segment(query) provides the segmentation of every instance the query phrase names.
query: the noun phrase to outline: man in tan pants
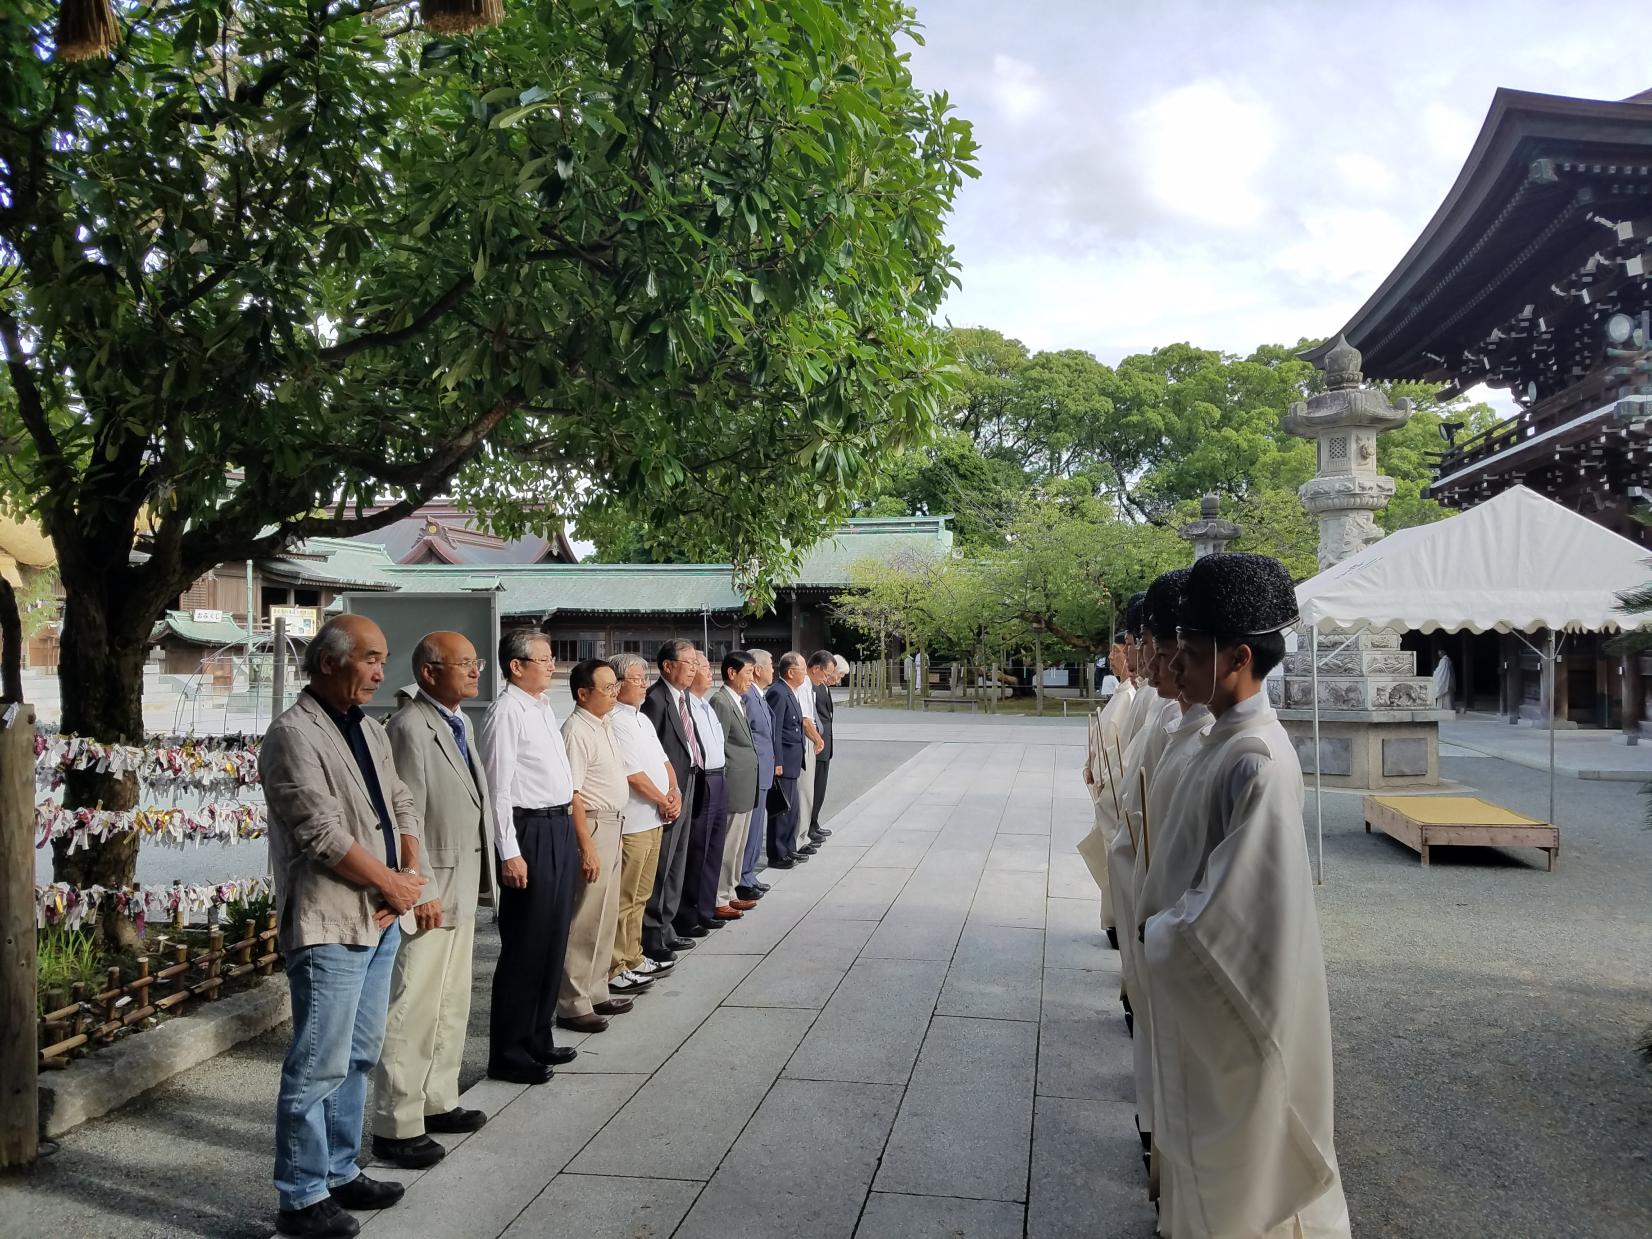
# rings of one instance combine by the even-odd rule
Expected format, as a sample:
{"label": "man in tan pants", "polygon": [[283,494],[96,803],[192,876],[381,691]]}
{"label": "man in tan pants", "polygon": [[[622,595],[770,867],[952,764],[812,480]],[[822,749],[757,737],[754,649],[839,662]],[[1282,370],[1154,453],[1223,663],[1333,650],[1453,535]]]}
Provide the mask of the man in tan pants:
{"label": "man in tan pants", "polygon": [[421,901],[404,918],[403,937],[393,970],[385,1039],[373,1079],[374,1156],[393,1165],[414,1169],[436,1163],[446,1152],[428,1133],[474,1131],[487,1121],[484,1112],[459,1108],[459,1077],[470,1007],[475,916],[481,894],[494,903],[490,804],[471,726],[460,710],[461,701],[476,697],[483,664],[469,640],[455,632],[434,632],[417,644],[412,659],[416,684],[397,693],[402,706],[386,725],[398,775],[410,791],[424,825],[424,846],[418,857],[421,872],[430,879]]}
{"label": "man in tan pants", "polygon": [[662,837],[668,824],[676,822],[684,809],[675,774],[652,723],[638,711],[648,691],[647,662],[637,653],[621,653],[610,660],[620,679],[616,706],[608,717],[615,745],[623,761],[630,790],[623,827],[618,926],[609,971],[610,994],[633,993],[646,988],[675,965],[675,957],[663,963],[644,955],[642,941],[644,911],[656,877]]}
{"label": "man in tan pants", "polygon": [[630,1011],[633,999],[609,994],[608,979],[618,919],[623,816],[630,795],[625,769],[613,739],[610,716],[619,688],[613,667],[604,660],[587,659],[570,669],[570,685],[577,707],[563,724],[562,733],[575,788],[572,809],[576,830],[590,840],[600,866],[598,874],[579,891],[569,936],[557,1013],[557,1026],[574,1031],[596,1033],[606,1030],[608,1017]]}

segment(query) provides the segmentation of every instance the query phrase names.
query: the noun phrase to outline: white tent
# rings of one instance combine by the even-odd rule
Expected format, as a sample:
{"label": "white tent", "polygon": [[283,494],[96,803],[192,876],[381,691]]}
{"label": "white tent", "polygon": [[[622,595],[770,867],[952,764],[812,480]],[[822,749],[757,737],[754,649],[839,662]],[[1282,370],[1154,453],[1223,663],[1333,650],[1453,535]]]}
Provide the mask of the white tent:
{"label": "white tent", "polygon": [[1528,632],[1544,629],[1567,631],[1613,631],[1642,622],[1617,610],[1619,594],[1648,583],[1648,550],[1523,486],[1516,486],[1469,510],[1439,522],[1398,531],[1296,587],[1302,622],[1319,628],[1371,626],[1418,630]]}
{"label": "white tent", "polygon": [[[1296,587],[1300,619],[1309,628],[1312,647],[1315,749],[1318,753],[1318,644],[1322,630],[1375,628],[1518,633],[1548,631],[1545,661],[1548,686],[1550,746],[1550,820],[1555,819],[1553,681],[1557,651],[1555,632],[1607,632],[1652,625],[1652,616],[1628,616],[1619,610],[1619,595],[1649,583],[1648,550],[1523,486],[1516,486],[1469,510],[1435,523],[1397,531]],[[1321,795],[1316,771],[1316,801]]]}

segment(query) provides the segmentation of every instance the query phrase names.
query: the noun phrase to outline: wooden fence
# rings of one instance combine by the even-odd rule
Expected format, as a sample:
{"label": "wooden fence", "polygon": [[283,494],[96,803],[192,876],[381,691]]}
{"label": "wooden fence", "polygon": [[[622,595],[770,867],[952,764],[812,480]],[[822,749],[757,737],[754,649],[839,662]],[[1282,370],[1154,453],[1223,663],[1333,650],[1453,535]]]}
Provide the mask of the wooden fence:
{"label": "wooden fence", "polygon": [[69,1052],[89,1046],[110,1043],[121,1032],[163,1011],[175,1009],[196,996],[211,1002],[220,996],[228,982],[250,975],[269,976],[281,957],[275,945],[276,915],[271,912],[262,931],[253,918],[245,921],[240,941],[225,944],[221,927],[210,926],[206,948],[192,950],[186,941],[166,944],[171,962],[162,953],[154,961],[165,965],[153,971],[150,955],[139,958],[136,978],[123,982],[120,967],[110,967],[104,991],[88,995],[84,982],[73,985],[66,1004],[39,1018],[40,1067],[46,1069],[67,1067]]}

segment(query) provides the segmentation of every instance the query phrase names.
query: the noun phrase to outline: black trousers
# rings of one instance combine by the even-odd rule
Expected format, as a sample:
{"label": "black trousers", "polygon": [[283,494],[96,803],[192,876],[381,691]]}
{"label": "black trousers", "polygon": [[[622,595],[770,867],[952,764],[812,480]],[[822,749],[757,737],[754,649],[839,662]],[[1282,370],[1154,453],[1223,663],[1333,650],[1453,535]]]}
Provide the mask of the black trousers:
{"label": "black trousers", "polygon": [[782,789],[788,804],[786,812],[782,814],[769,813],[766,820],[768,858],[772,861],[792,858],[792,847],[796,833],[796,822],[800,807],[797,788],[798,776],[785,777],[777,775],[773,783]]}
{"label": "black trousers", "polygon": [[817,834],[820,828],[820,817],[826,794],[830,762],[830,757],[817,755],[815,759],[814,780],[814,795],[811,820],[809,827],[810,834]]}
{"label": "black trousers", "polygon": [[[725,778],[722,770],[706,771],[705,817],[706,821],[705,846],[698,875],[693,884],[693,907],[702,924],[714,921],[723,855],[730,821],[728,810]],[[688,884],[685,880],[684,917],[690,905]]]}
{"label": "black trousers", "polygon": [[577,839],[569,809],[561,807],[548,812],[517,812],[515,824],[521,855],[528,869],[527,887],[521,889],[501,884],[498,920],[502,946],[493,979],[490,1021],[490,1067],[533,1067],[535,1054],[547,1054],[553,1047],[553,1027],[580,870]]}

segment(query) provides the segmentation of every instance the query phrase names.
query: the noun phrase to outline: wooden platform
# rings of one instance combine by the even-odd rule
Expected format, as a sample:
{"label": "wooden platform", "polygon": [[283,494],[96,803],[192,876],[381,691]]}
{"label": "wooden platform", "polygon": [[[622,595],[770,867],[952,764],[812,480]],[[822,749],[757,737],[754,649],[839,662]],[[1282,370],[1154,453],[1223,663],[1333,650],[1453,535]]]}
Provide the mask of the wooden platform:
{"label": "wooden platform", "polygon": [[1464,846],[1534,847],[1547,852],[1548,868],[1552,872],[1559,854],[1559,831],[1557,826],[1520,815],[1476,796],[1371,795],[1364,798],[1365,830],[1378,829],[1420,853],[1422,865],[1429,865],[1430,849],[1436,846]]}

